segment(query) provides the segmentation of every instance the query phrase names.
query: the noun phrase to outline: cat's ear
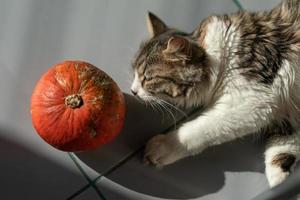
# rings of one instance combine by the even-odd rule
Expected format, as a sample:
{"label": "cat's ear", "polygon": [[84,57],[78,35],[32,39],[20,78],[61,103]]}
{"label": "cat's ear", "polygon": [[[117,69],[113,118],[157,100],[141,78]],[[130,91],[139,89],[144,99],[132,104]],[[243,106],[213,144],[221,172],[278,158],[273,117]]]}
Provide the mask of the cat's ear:
{"label": "cat's ear", "polygon": [[150,12],[148,12],[147,19],[147,25],[148,31],[150,35],[151,38],[156,36],[166,31],[167,29],[167,27],[164,22],[152,13]]}
{"label": "cat's ear", "polygon": [[164,54],[170,54],[179,53],[187,55],[185,56],[190,56],[191,52],[191,45],[189,41],[187,39],[180,36],[173,36],[168,40],[166,49],[164,50],[163,51]]}
{"label": "cat's ear", "polygon": [[172,36],[167,42],[166,47],[162,52],[163,55],[166,60],[175,62],[180,61],[184,64],[189,63],[196,63],[201,61],[206,54],[205,55],[205,50],[196,44],[190,41],[186,38],[182,36]]}

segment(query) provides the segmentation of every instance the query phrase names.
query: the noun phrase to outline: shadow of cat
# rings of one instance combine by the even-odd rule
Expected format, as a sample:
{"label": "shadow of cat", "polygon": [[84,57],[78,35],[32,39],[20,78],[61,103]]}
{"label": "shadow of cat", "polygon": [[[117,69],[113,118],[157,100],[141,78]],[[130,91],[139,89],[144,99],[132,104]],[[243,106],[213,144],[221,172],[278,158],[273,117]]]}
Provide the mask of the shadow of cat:
{"label": "shadow of cat", "polygon": [[[105,177],[127,188],[137,192],[164,198],[175,198],[179,199],[194,198],[217,192],[225,185],[225,179],[224,172],[253,172],[264,173],[264,168],[263,155],[264,141],[254,140],[255,136],[250,136],[229,143],[209,148],[201,154],[196,156],[187,158],[162,169],[156,169],[150,166],[146,166],[142,164],[142,160],[143,150],[111,173]],[[172,119],[165,116],[163,121],[163,115],[135,99],[132,95],[125,94],[127,112],[124,127],[120,135],[112,142],[94,151],[77,153],[76,154],[81,160],[100,174],[104,173],[120,160],[145,144],[149,138],[159,133],[167,127],[171,125]],[[178,112],[176,114],[177,118],[182,117]]]}

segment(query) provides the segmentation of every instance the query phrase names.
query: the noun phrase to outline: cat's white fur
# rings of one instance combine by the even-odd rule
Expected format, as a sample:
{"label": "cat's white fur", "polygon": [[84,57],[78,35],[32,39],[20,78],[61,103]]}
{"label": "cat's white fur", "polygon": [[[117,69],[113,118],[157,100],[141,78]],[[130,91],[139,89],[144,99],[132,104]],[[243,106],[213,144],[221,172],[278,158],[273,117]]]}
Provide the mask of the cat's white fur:
{"label": "cat's white fur", "polygon": [[297,162],[299,158],[300,146],[300,134],[298,131],[297,134],[291,136],[287,136],[284,140],[279,140],[276,138],[270,140],[265,152],[265,160],[266,170],[265,170],[269,183],[271,187],[278,185],[280,183],[285,180],[290,173],[289,171],[286,172],[282,171],[282,169],[276,165],[272,165],[272,161],[273,157],[282,153],[289,153],[293,155],[298,155],[297,158]]}
{"label": "cat's white fur", "polygon": [[143,98],[143,97],[146,93],[143,88],[142,89],[141,83],[139,79],[138,74],[139,73],[135,72],[134,79],[131,86],[131,91],[135,92],[139,97]]}
{"label": "cat's white fur", "polygon": [[[167,165],[187,156],[199,153],[209,146],[221,144],[259,131],[269,123],[275,120],[280,121],[283,116],[288,113],[294,121],[294,125],[298,123],[300,114],[298,106],[300,105],[300,97],[298,92],[300,87],[300,72],[298,71],[300,58],[299,57],[294,60],[285,60],[280,68],[279,75],[275,79],[271,88],[245,79],[242,75],[233,70],[228,70],[237,66],[237,57],[232,56],[231,52],[235,52],[239,42],[239,32],[233,25],[228,31],[225,23],[217,18],[214,18],[208,26],[206,36],[204,40],[207,54],[212,58],[212,66],[213,71],[211,88],[206,89],[210,92],[202,93],[206,95],[213,91],[220,94],[215,103],[200,116],[193,120],[185,123],[177,130],[165,135],[157,135],[148,142],[146,149],[145,157],[153,163],[159,166]],[[300,131],[284,140],[270,140],[265,153],[266,174],[271,187],[282,182],[287,176],[289,172],[283,172],[280,167],[272,164],[272,158],[280,153],[291,153],[299,159],[300,153]],[[132,88],[142,98],[148,94],[142,89],[136,74]],[[219,80],[225,83],[219,88],[215,88]],[[203,97],[199,96],[198,99],[191,99],[193,105]]]}

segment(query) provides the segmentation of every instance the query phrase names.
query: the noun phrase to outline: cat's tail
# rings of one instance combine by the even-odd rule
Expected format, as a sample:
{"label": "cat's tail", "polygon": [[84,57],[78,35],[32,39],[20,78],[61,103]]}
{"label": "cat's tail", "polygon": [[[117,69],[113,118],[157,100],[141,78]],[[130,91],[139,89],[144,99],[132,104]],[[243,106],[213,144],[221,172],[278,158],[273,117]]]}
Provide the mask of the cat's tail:
{"label": "cat's tail", "polygon": [[275,186],[279,184],[285,180],[290,174],[293,170],[296,164],[300,157],[300,132],[289,135],[279,135],[269,138],[266,149],[265,154],[265,166],[266,164],[265,172],[269,183],[271,187]]}

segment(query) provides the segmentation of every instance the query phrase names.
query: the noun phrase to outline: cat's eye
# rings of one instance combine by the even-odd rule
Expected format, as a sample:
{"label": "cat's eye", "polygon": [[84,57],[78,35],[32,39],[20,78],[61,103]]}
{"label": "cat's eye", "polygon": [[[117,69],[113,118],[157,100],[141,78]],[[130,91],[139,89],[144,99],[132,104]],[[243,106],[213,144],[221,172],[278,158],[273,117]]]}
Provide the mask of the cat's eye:
{"label": "cat's eye", "polygon": [[145,80],[148,81],[152,80],[153,78],[149,76],[145,76]]}

